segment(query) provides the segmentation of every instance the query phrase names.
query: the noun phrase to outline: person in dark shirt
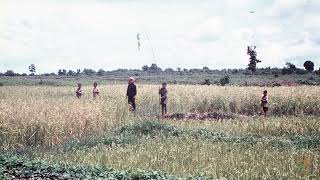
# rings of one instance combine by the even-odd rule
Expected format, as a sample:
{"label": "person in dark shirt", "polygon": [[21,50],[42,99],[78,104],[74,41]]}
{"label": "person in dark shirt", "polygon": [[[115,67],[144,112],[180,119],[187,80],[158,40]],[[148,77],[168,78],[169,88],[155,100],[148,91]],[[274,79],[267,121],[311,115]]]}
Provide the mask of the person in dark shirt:
{"label": "person in dark shirt", "polygon": [[263,90],[263,95],[261,99],[261,106],[263,110],[265,116],[267,116],[268,112],[268,100],[269,102],[268,97],[266,89],[264,92]]}
{"label": "person in dark shirt", "polygon": [[80,83],[79,82],[78,87],[76,91],[76,94],[77,98],[81,98],[81,97],[83,93],[82,88],[82,84]]}
{"label": "person in dark shirt", "polygon": [[129,106],[130,104],[130,109],[131,111],[135,111],[136,109],[135,97],[137,93],[137,91],[135,83],[135,79],[132,77],[130,77],[128,81],[127,95],[128,101]]}
{"label": "person in dark shirt", "polygon": [[164,83],[163,82],[162,87],[159,91],[160,98],[160,102],[162,111],[162,116],[166,114],[167,113],[167,109],[168,95],[168,91],[166,87],[166,83]]}

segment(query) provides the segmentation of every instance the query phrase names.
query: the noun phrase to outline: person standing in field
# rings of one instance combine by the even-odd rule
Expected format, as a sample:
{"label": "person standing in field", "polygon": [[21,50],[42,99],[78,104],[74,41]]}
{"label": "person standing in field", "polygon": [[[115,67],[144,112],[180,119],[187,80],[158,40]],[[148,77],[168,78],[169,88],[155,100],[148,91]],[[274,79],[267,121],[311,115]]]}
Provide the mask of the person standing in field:
{"label": "person standing in field", "polygon": [[94,82],[93,86],[94,86],[92,93],[93,93],[93,98],[95,98],[99,96],[99,91],[97,87],[97,82]]}
{"label": "person standing in field", "polygon": [[166,114],[167,113],[167,109],[168,95],[168,91],[166,87],[167,86],[165,82],[164,84],[163,82],[162,87],[163,88],[159,89],[160,101],[161,106],[162,116]]}
{"label": "person standing in field", "polygon": [[137,93],[137,89],[135,83],[135,79],[132,77],[131,76],[128,80],[128,84],[127,93],[128,103],[130,106],[130,111],[135,111],[136,109],[135,97]]}
{"label": "person standing in field", "polygon": [[83,93],[82,88],[82,84],[80,83],[78,83],[78,87],[76,91],[76,94],[77,98],[81,98],[81,97]]}
{"label": "person standing in field", "polygon": [[267,116],[268,110],[268,100],[267,91],[265,91],[267,90],[263,91],[263,95],[261,99],[261,106],[264,113],[264,116]]}

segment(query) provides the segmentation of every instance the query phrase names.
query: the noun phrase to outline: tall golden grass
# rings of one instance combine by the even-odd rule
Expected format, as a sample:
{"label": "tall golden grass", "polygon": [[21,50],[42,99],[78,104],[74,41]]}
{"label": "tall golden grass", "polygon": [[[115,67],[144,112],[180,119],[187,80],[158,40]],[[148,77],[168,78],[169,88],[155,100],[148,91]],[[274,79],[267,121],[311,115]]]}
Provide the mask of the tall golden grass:
{"label": "tall golden grass", "polygon": [[[99,98],[93,100],[91,92],[92,87],[84,87],[85,94],[81,99],[77,99],[74,92],[76,88],[70,87],[0,87],[0,149],[21,148],[28,146],[36,146],[60,144],[74,138],[79,138],[90,135],[97,135],[108,132],[117,127],[137,121],[156,119],[155,116],[159,114],[158,93],[158,85],[138,85],[138,93],[137,100],[138,108],[136,113],[129,113],[125,95],[126,91],[126,85],[109,85],[99,87],[101,94]],[[250,87],[229,87],[207,86],[183,85],[173,85],[168,87],[169,91],[169,103],[168,107],[170,112],[178,112],[185,113],[190,112],[223,111],[228,113],[232,113],[250,115],[260,112],[260,98],[264,89],[268,89],[270,104],[270,115],[320,115],[320,87],[309,87],[305,86],[297,87],[276,87],[272,88]]]}

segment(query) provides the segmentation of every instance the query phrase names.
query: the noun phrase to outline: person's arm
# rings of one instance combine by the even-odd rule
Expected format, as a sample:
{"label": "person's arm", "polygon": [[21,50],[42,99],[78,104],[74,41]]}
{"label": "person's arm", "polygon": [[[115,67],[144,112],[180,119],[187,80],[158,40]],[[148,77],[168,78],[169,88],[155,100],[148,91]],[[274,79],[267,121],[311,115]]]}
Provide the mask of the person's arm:
{"label": "person's arm", "polygon": [[133,88],[134,94],[135,97],[137,94],[137,90],[136,86],[132,86],[135,88]]}
{"label": "person's arm", "polygon": [[162,97],[164,99],[166,99],[168,94],[167,90]]}
{"label": "person's arm", "polygon": [[126,96],[128,97],[129,95],[129,87],[128,85]]}

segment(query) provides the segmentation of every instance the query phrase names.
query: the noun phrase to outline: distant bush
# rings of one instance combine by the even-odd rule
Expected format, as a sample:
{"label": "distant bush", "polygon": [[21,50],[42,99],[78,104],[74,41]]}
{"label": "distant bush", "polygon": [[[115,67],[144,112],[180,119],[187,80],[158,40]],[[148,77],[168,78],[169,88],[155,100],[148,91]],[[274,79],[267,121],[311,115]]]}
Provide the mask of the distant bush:
{"label": "distant bush", "polygon": [[172,68],[168,68],[163,71],[166,73],[174,73],[175,72]]}
{"label": "distant bush", "polygon": [[312,72],[314,69],[314,63],[311,61],[305,61],[305,63],[303,65],[307,71]]}
{"label": "distant bush", "polygon": [[0,87],[4,86],[3,83],[0,83]]}
{"label": "distant bush", "polygon": [[320,68],[319,66],[319,71],[318,69],[315,73],[320,76]]}
{"label": "distant bush", "polygon": [[98,76],[104,76],[106,73],[107,72],[102,69],[99,69],[97,73],[95,74]]}
{"label": "distant bush", "polygon": [[309,85],[313,86],[316,85],[320,85],[320,82],[318,82],[314,81],[314,78],[309,79],[311,78],[307,79],[309,80],[298,80],[295,82],[301,85]]}
{"label": "distant bush", "polygon": [[50,73],[43,73],[45,74],[41,74],[44,76],[50,76]]}
{"label": "distant bush", "polygon": [[15,76],[16,75],[13,70],[8,70],[3,74],[6,76]]}
{"label": "distant bush", "polygon": [[67,74],[69,76],[75,76],[76,74],[76,72],[71,70],[69,70]]}
{"label": "distant bush", "polygon": [[67,71],[64,69],[60,70],[62,69],[59,69],[58,74],[60,76],[66,76],[67,75]]}
{"label": "distant bush", "polygon": [[85,68],[83,71],[84,74],[87,75],[91,76],[97,73],[94,71],[95,70]]}
{"label": "distant bush", "polygon": [[221,86],[225,86],[225,85],[230,83],[230,77],[228,76],[224,76],[224,77],[220,79],[220,84]]}
{"label": "distant bush", "polygon": [[204,79],[204,82],[201,83],[201,85],[210,85],[211,84],[210,79]]}
{"label": "distant bush", "polygon": [[289,75],[295,73],[295,71],[289,68],[283,68],[281,72],[282,75]]}
{"label": "distant bush", "polygon": [[307,74],[308,72],[308,71],[298,68],[296,70],[296,74],[301,75]]}
{"label": "distant bush", "polygon": [[295,65],[291,63],[287,62],[286,65],[287,66],[283,68],[281,74],[282,72],[282,76],[283,75],[289,74],[288,75],[295,73],[297,69]]}

